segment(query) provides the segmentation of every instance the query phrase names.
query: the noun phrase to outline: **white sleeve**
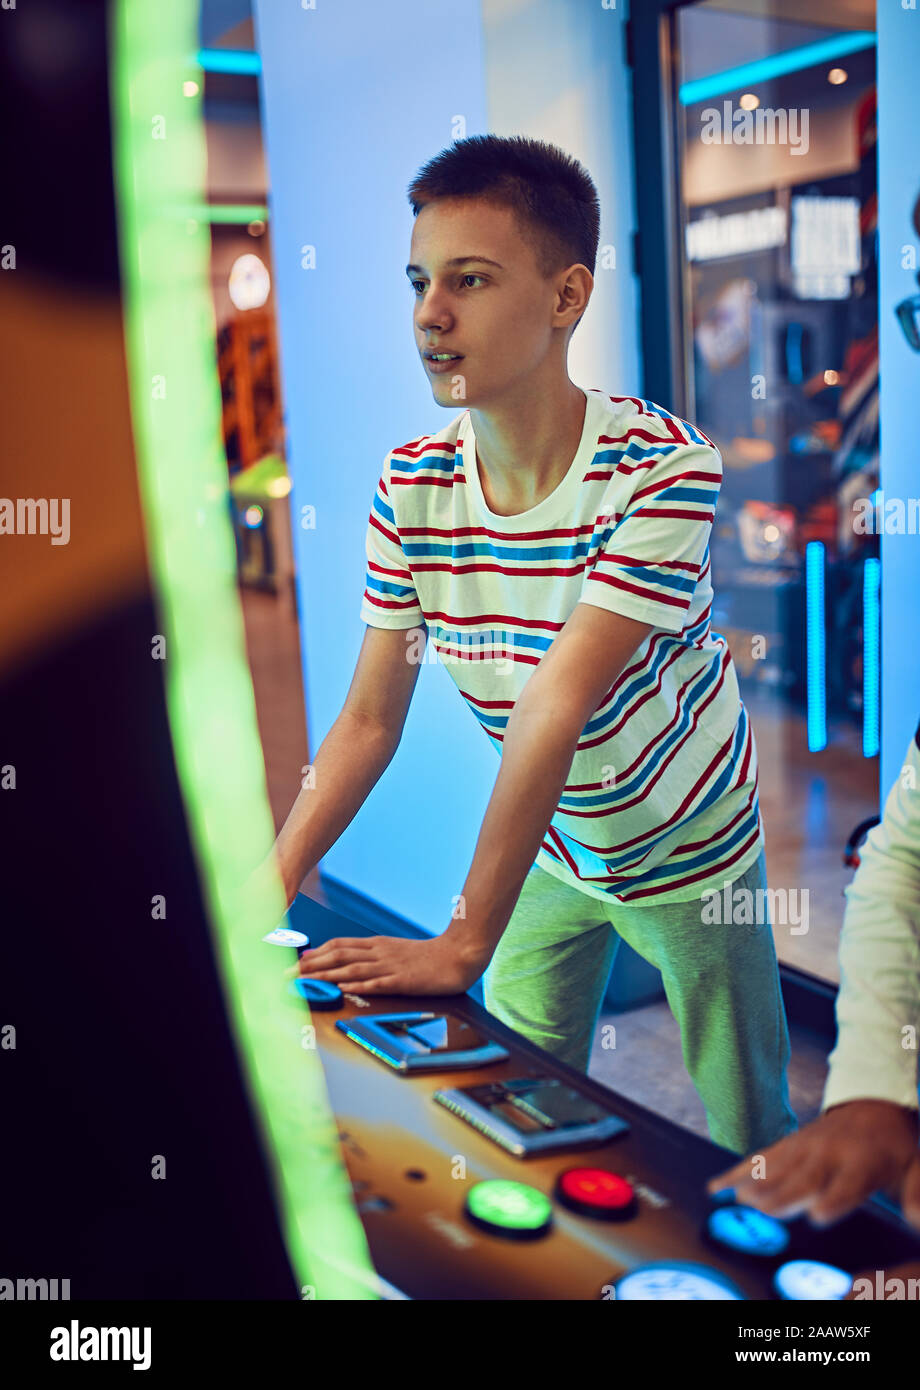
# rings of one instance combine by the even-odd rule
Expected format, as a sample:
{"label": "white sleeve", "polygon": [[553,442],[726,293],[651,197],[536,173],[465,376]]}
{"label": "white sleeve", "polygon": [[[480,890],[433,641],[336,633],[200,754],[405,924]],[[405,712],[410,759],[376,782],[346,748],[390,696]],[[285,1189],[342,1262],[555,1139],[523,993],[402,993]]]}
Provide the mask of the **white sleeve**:
{"label": "white sleeve", "polygon": [[839,948],[841,979],[836,1008],[838,1032],[837,1043],[829,1058],[829,1072],[821,1110],[847,1101],[867,1098],[886,1099],[902,1106],[918,1108],[917,1048],[920,1035],[920,748],[920,729],[910,743],[901,773],[888,794],[881,823],[872,829],[860,850],[860,864],[846,892],[847,901]]}

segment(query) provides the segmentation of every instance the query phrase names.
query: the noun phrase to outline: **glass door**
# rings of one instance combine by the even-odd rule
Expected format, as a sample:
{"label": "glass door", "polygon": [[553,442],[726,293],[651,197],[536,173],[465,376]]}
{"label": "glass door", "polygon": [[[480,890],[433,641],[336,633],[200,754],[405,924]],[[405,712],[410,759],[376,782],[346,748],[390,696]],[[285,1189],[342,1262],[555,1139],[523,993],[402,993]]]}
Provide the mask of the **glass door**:
{"label": "glass door", "polygon": [[844,886],[853,873],[841,862],[845,843],[857,824],[878,813],[879,687],[879,542],[873,523],[878,489],[878,327],[874,5],[863,0],[706,0],[671,11],[669,27],[677,270],[682,300],[678,373],[686,415],[712,438],[723,456],[724,476],[711,547],[715,601],[711,625],[728,639],[757,739],[770,888],[789,896],[774,899],[774,927],[780,960],[835,982]]}

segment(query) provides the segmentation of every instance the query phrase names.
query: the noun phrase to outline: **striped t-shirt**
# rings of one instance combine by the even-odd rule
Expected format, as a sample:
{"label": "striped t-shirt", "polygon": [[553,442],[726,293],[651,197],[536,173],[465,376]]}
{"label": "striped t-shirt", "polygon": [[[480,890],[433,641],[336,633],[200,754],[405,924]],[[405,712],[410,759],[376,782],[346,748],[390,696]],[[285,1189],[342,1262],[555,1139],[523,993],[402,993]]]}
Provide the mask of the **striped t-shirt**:
{"label": "striped t-shirt", "polygon": [[588,390],[580,444],[568,472],[552,493],[528,511],[506,517],[491,512],[482,493],[470,411],[458,415],[440,431],[394,449],[386,456],[369,517],[363,622],[382,628],[428,627],[428,638],[475,716],[499,753],[508,719],[526,682],[580,600],[654,626],[602,700],[580,735],[566,784],[535,861],[556,877],[594,897],[637,905],[689,901],[738,878],[762,852],[755,741],[726,640],[711,629],[710,533],[722,475],[720,454],[699,430],[649,401]]}

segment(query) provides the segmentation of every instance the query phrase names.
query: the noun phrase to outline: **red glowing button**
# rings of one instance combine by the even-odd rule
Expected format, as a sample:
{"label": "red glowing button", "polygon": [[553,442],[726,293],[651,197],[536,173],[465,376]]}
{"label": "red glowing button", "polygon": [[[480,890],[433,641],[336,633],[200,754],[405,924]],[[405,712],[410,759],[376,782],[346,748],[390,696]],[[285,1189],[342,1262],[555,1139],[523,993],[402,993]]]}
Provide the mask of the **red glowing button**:
{"label": "red glowing button", "polygon": [[635,1193],[631,1184],[620,1176],[606,1169],[579,1167],[566,1170],[558,1177],[555,1194],[560,1203],[577,1213],[609,1220],[625,1220],[635,1215],[637,1205]]}

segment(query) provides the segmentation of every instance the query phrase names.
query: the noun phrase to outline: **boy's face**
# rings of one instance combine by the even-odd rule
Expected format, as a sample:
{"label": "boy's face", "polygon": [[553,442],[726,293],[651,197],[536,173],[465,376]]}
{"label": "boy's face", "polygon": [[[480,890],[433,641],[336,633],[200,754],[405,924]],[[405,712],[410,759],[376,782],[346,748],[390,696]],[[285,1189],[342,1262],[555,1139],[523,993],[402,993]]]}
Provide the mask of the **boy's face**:
{"label": "boy's face", "polygon": [[[423,355],[423,361],[436,400],[447,407],[458,402],[480,408],[517,393],[514,387],[538,386],[539,368],[546,368],[549,351],[569,335],[569,328],[552,327],[558,286],[565,273],[546,280],[540,275],[532,247],[520,237],[511,209],[476,198],[443,198],[421,208],[414,225],[407,273],[414,292],[414,332],[419,353],[435,350],[463,355],[438,373]],[[463,265],[449,263],[467,257]]]}

